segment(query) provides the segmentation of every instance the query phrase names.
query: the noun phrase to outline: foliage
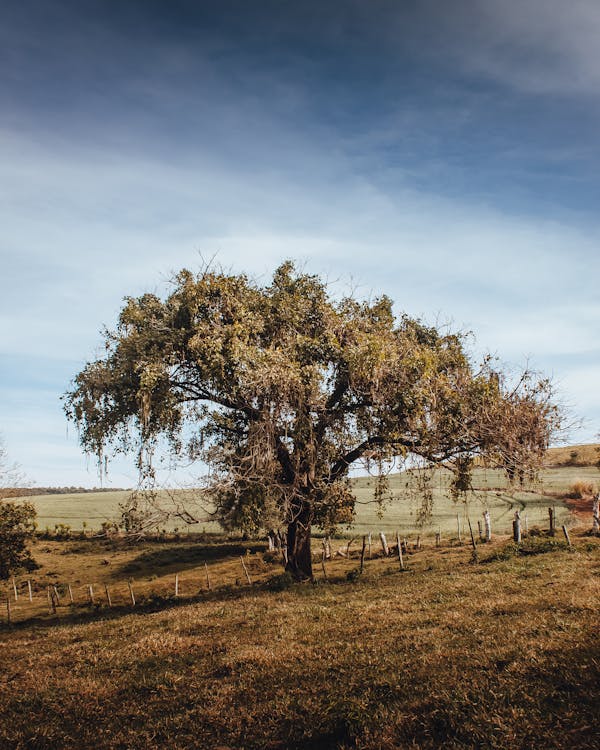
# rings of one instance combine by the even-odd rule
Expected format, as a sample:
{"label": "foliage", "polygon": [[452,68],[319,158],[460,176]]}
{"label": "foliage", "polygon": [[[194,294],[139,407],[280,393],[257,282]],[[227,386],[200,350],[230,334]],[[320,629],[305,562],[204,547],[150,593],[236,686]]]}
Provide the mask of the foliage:
{"label": "foliage", "polygon": [[0,501],[0,579],[6,579],[18,570],[23,569],[30,571],[37,567],[31,555],[27,545],[33,537],[36,528],[35,519],[36,515],[35,508],[29,503],[19,503],[7,501]]}
{"label": "foliage", "polygon": [[173,456],[205,461],[211,468],[206,487],[226,528],[237,524],[251,530],[286,524],[289,568],[296,577],[311,576],[310,530],[313,523],[326,528],[352,520],[354,500],[347,482],[349,467],[361,460],[378,476],[377,498],[385,501],[385,475],[391,462],[402,465],[417,460],[428,466],[443,464],[459,473],[458,488],[465,486],[465,468],[474,456],[504,467],[511,478],[522,482],[535,473],[559,419],[548,380],[539,380],[527,371],[512,389],[487,358],[479,369],[471,364],[462,334],[441,332],[405,315],[395,318],[389,297],[362,302],[350,297],[333,299],[321,278],[298,272],[289,261],[278,268],[271,283],[263,287],[246,277],[207,268],[197,276],[185,270],[174,277],[172,293],[164,301],[152,294],[127,299],[116,330],[105,332],[106,356],[87,365],[64,398],[67,416],[78,424],[83,448],[96,454],[102,467],[108,447],[117,452],[136,451],[142,484],[153,485],[152,457],[161,440],[166,440]]}
{"label": "foliage", "polygon": [[21,480],[21,475],[16,464],[10,463],[6,449],[0,438],[0,579],[6,579],[18,570],[23,569],[30,571],[37,567],[28,549],[28,545],[34,534],[36,527],[35,521],[36,513],[34,506],[30,503],[24,502],[15,502],[8,499],[18,495],[17,487]]}

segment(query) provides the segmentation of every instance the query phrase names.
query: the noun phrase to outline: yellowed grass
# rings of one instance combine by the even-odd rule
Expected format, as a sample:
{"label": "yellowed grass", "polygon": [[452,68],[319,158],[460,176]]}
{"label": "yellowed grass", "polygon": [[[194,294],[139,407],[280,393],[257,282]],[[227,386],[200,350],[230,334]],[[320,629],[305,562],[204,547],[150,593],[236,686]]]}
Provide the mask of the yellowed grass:
{"label": "yellowed grass", "polygon": [[[535,537],[525,541],[520,555],[505,538],[479,548],[480,564],[473,564],[469,546],[426,547],[405,555],[407,570],[401,573],[396,558],[367,560],[364,575],[349,583],[345,576],[358,567],[358,560],[338,557],[328,564],[329,583],[320,582],[273,592],[267,582],[280,571],[255,548],[247,556],[254,584],[246,585],[238,555],[203,549],[216,587],[197,596],[192,592],[202,582],[203,560],[194,561],[183,545],[146,545],[140,549],[90,545],[64,554],[70,543],[41,543],[36,552],[44,567],[36,574],[41,582],[78,577],[115,585],[136,560],[141,566],[134,581],[143,601],[138,612],[125,604],[118,607],[60,606],[58,618],[40,613],[35,623],[0,628],[0,747],[21,748],[350,748],[598,748],[600,741],[597,713],[600,660],[597,637],[600,587],[600,540],[573,528],[571,552],[560,538]],[[152,581],[149,574],[165,548],[177,559],[185,594],[181,600],[150,598],[151,593],[172,587],[175,568],[168,563]]]}

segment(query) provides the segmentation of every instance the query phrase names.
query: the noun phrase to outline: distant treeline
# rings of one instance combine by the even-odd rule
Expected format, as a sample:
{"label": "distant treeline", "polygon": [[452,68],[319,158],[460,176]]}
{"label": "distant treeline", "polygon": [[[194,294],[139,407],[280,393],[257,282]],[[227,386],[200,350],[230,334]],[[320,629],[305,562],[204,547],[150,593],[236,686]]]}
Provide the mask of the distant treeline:
{"label": "distant treeline", "polygon": [[113,492],[120,492],[131,491],[130,488],[108,487],[96,487],[90,488],[71,486],[65,487],[41,487],[19,488],[12,488],[10,492],[11,496],[22,496],[53,495],[88,493]]}

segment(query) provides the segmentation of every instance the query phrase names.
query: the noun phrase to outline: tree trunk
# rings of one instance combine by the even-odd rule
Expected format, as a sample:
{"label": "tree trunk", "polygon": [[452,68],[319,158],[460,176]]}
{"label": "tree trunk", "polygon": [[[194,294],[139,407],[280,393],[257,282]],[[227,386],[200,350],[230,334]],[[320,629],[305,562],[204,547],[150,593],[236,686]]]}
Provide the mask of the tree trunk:
{"label": "tree trunk", "polygon": [[310,507],[304,507],[295,520],[288,524],[287,535],[287,539],[288,559],[286,568],[296,580],[313,580],[311,548],[311,527],[312,513]]}

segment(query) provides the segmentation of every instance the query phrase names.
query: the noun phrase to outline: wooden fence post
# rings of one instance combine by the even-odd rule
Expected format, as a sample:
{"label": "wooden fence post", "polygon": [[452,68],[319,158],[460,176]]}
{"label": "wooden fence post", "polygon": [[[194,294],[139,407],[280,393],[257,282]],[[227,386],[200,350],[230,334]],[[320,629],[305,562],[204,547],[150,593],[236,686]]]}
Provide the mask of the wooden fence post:
{"label": "wooden fence post", "polygon": [[15,578],[13,575],[12,580],[12,581],[14,596],[15,601],[19,600],[18,599],[18,593]]}
{"label": "wooden fence post", "polygon": [[326,545],[325,540],[323,540],[322,545],[322,549],[321,562],[323,574],[326,581],[328,580],[325,564],[326,556]]}
{"label": "wooden fence post", "polygon": [[105,589],[105,593],[107,601],[109,608],[112,607],[112,603],[109,590],[107,585],[106,583],[104,587]]}
{"label": "wooden fence post", "polygon": [[72,604],[74,603],[74,599],[72,589],[71,584],[68,584],[68,590],[70,602]]}
{"label": "wooden fence post", "polygon": [[600,530],[600,492],[594,497],[592,505],[593,523],[593,531],[596,535]]}
{"label": "wooden fence post", "polygon": [[94,595],[93,588],[92,584],[88,584],[88,590],[89,602],[92,606],[95,602],[94,601]]}
{"label": "wooden fence post", "polygon": [[548,508],[549,520],[549,532],[551,536],[554,536],[555,532],[555,514],[553,506]]}
{"label": "wooden fence post", "polygon": [[518,544],[522,543],[521,542],[521,526],[520,513],[518,509],[514,515],[514,519],[512,523],[513,527],[513,541]]}
{"label": "wooden fence post", "polygon": [[367,539],[366,535],[363,535],[362,542],[362,546],[360,560],[360,572],[362,575],[364,568],[364,560],[365,556],[366,544]]}
{"label": "wooden fence post", "polygon": [[370,531],[368,534],[368,551],[369,559],[371,559],[372,555],[372,535]]}
{"label": "wooden fence post", "polygon": [[477,560],[478,562],[478,553],[476,544],[471,524],[470,520],[471,519],[467,517],[470,534],[473,550],[473,554],[476,562]]}
{"label": "wooden fence post", "polygon": [[568,544],[569,549],[573,548],[572,547],[570,538],[566,525],[563,524],[562,527],[563,533]]}
{"label": "wooden fence post", "polygon": [[206,576],[207,590],[211,591],[211,586],[210,581],[208,567],[206,561],[205,564],[205,570]]}
{"label": "wooden fence post", "polygon": [[397,545],[399,564],[400,562],[400,568],[403,572],[404,568],[403,558],[402,551],[402,546],[399,535],[399,532],[396,532]]}
{"label": "wooden fence post", "polygon": [[389,550],[385,535],[382,531],[379,534],[383,552],[385,556],[389,556]]}
{"label": "wooden fence post", "polygon": [[481,541],[483,540],[482,525],[481,520],[478,520],[477,522],[478,526],[478,530],[479,540]]}
{"label": "wooden fence post", "polygon": [[28,593],[29,601],[32,602],[32,590],[31,581],[29,578],[27,581],[28,589]]}
{"label": "wooden fence post", "polygon": [[486,542],[491,542],[491,517],[488,509],[483,514],[484,519],[485,533],[485,538]]}
{"label": "wooden fence post", "polygon": [[435,538],[436,547],[438,547],[439,549],[441,542],[441,532],[439,531],[437,532],[436,533],[436,540]]}
{"label": "wooden fence post", "polygon": [[179,595],[179,576],[180,575],[176,574],[175,579],[175,597],[178,597]]}
{"label": "wooden fence post", "polygon": [[240,556],[240,558],[244,572],[246,576],[248,582],[251,586],[251,580],[246,566],[242,556]]}
{"label": "wooden fence post", "polygon": [[6,596],[7,620],[7,623],[10,627],[11,623],[11,611],[10,598],[8,594]]}
{"label": "wooden fence post", "polygon": [[136,603],[136,602],[131,582],[129,580],[128,583],[128,587],[130,595],[132,606],[135,607]]}

